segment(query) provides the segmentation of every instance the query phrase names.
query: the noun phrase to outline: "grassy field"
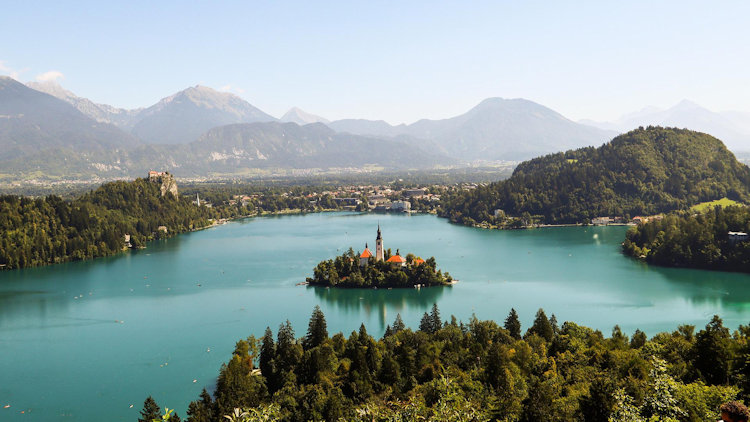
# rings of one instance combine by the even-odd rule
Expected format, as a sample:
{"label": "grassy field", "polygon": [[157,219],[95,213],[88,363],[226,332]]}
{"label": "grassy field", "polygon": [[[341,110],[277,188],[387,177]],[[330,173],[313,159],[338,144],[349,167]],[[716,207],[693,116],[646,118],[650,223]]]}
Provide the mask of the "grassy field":
{"label": "grassy field", "polygon": [[735,205],[744,205],[741,203],[724,197],[720,199],[708,202],[699,203],[691,207],[691,211],[698,212],[702,212],[706,211],[711,208],[716,206],[720,206],[725,207]]}

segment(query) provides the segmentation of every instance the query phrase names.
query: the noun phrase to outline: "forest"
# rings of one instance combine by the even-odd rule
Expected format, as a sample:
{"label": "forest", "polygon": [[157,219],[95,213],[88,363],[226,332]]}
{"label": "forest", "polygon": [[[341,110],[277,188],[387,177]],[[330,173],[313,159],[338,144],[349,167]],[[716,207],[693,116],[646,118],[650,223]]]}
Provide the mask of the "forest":
{"label": "forest", "polygon": [[[0,196],[0,268],[13,269],[101,257],[115,254],[127,247],[137,248],[144,247],[147,241],[171,236],[210,225],[212,220],[239,215],[240,210],[229,207],[198,207],[187,198],[175,198],[170,192],[162,197],[159,184],[143,179],[128,182],[122,181],[108,183],[73,200],[67,201],[55,195],[50,195],[43,198],[31,198],[12,195]],[[125,234],[130,235],[129,246],[125,239]]]}
{"label": "forest", "polygon": [[[341,332],[329,337],[323,312],[315,306],[305,336],[298,339],[289,321],[280,325],[275,336],[269,327],[260,339],[253,336],[237,342],[230,360],[221,367],[213,396],[205,390],[186,409],[187,422],[284,420],[371,421],[693,421],[718,420],[718,405],[733,399],[747,401],[750,396],[750,326],[740,326],[732,333],[716,315],[699,331],[692,325],[680,325],[675,331],[656,334],[650,339],[638,329],[630,338],[616,325],[609,336],[569,321],[559,325],[554,315],[549,318],[541,308],[524,334],[516,312],[512,308],[502,325],[472,317],[468,323],[442,318],[436,305],[423,315],[418,331],[405,326],[399,314],[380,339],[373,338],[363,326],[346,336]],[[147,398],[139,420],[148,421],[162,416],[153,397]]]}
{"label": "forest", "polygon": [[666,215],[663,219],[656,219],[629,229],[623,244],[623,253],[656,265],[746,272],[750,271],[750,241],[730,238],[729,231],[750,233],[750,209],[744,206],[715,206],[703,212],[683,211]]}
{"label": "forest", "polygon": [[458,223],[473,225],[483,222],[501,227],[527,226],[536,223],[556,224],[567,223],[588,223],[596,216],[623,216],[650,215],[687,208],[698,203],[725,197],[746,204],[750,198],[750,169],[739,162],[720,140],[706,134],[685,129],[650,127],[640,128],[619,136],[598,148],[590,147],[544,156],[521,163],[509,179],[485,185],[444,198],[439,214]]}
{"label": "forest", "polygon": [[[171,193],[161,196],[160,185],[140,178],[133,181],[120,181],[107,183],[74,199],[65,199],[56,195],[34,198],[15,195],[0,195],[0,269],[14,269],[108,256],[121,252],[125,247],[141,248],[146,246],[146,242],[209,226],[216,220],[293,210],[301,212],[309,212],[339,208],[331,195],[324,195],[311,202],[306,195],[314,191],[315,187],[299,187],[283,188],[244,185],[240,188],[219,184],[189,189],[176,199]],[[245,203],[236,200],[237,195],[250,192],[253,197]],[[200,195],[203,206],[194,205],[195,194]],[[125,239],[125,234],[130,235],[129,246]]]}
{"label": "forest", "polygon": [[392,256],[390,249],[384,251],[384,261],[377,261],[371,256],[364,266],[360,266],[360,256],[350,248],[346,253],[331,260],[324,260],[315,267],[313,278],[307,277],[306,282],[311,286],[355,288],[405,288],[419,286],[425,287],[450,285],[453,280],[449,274],[437,269],[437,265],[434,257],[424,260],[408,253],[404,258],[407,265],[403,266],[394,265],[386,261]]}

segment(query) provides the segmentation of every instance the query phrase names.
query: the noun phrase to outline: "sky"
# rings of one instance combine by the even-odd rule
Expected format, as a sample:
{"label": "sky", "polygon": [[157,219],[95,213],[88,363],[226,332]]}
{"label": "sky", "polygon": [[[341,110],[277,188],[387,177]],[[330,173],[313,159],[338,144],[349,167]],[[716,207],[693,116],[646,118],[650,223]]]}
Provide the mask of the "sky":
{"label": "sky", "polygon": [[438,119],[459,115],[489,97],[526,98],[556,110],[571,119],[615,120],[622,115],[652,105],[667,108],[686,98],[714,111],[750,111],[750,2],[744,1],[503,1],[327,1],[323,2],[247,1],[150,1],[106,2],[99,1],[9,2],[0,14],[0,73],[22,81],[53,80],[81,97],[123,108],[147,107],[176,92],[198,84],[234,93],[277,118],[293,105],[332,120],[344,118],[382,119],[394,124],[426,118]]}

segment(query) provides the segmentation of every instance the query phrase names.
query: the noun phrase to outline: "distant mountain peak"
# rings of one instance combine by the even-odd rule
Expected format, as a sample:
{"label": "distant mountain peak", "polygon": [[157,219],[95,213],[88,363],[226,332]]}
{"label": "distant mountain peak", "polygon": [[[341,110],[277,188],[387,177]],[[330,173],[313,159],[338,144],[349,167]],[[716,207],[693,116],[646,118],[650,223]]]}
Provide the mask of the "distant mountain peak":
{"label": "distant mountain peak", "polygon": [[200,85],[195,85],[162,99],[156,104],[144,110],[141,114],[141,118],[134,126],[132,132],[139,137],[149,143],[174,144],[182,144],[191,142],[210,129],[219,126],[240,123],[267,122],[278,120],[252,105],[240,97],[231,93],[219,91],[212,88]]}
{"label": "distant mountain peak", "polygon": [[699,109],[705,109],[702,106],[692,101],[687,99],[682,99],[679,103],[672,107],[672,109],[690,110]]}
{"label": "distant mountain peak", "polygon": [[291,122],[296,123],[300,125],[315,123],[330,123],[329,120],[319,116],[305,112],[305,111],[297,107],[293,107],[283,115],[280,120],[283,122]]}

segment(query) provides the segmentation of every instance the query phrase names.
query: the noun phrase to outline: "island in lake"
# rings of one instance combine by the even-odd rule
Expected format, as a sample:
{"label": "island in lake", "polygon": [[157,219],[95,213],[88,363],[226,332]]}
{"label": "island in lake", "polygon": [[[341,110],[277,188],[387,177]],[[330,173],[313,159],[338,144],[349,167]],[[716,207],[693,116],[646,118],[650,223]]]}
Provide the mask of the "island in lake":
{"label": "island in lake", "polygon": [[456,283],[449,274],[438,270],[434,257],[425,260],[410,253],[403,257],[397,248],[396,254],[392,255],[390,249],[384,249],[381,231],[378,225],[376,241],[376,250],[374,256],[366,244],[363,252],[358,255],[351,248],[342,255],[330,260],[321,261],[314,269],[314,277],[305,279],[308,285],[316,286],[358,288],[382,287],[391,288],[422,287],[452,285]]}

